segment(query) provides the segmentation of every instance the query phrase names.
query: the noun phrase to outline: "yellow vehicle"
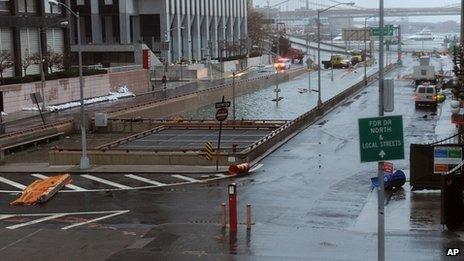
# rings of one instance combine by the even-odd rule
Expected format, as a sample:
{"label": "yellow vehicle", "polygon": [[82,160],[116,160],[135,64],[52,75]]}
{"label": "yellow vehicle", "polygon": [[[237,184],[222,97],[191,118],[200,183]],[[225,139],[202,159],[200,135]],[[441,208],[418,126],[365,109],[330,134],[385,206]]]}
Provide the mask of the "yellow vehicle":
{"label": "yellow vehicle", "polygon": [[365,59],[365,55],[360,51],[352,50],[347,52],[350,53],[351,57],[351,63],[353,66],[357,64],[358,63],[363,62]]}
{"label": "yellow vehicle", "polygon": [[333,67],[335,69],[345,68],[349,68],[351,65],[351,64],[350,60],[347,59],[342,57],[341,55],[332,55],[330,60],[328,61],[322,61],[322,65],[323,64],[325,69],[328,69]]}

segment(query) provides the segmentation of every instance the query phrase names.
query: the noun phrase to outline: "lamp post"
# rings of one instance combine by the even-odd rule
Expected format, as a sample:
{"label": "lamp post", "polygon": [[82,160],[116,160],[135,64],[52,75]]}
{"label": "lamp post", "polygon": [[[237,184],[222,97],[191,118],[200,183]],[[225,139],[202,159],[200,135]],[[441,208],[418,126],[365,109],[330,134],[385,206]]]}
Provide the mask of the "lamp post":
{"label": "lamp post", "polygon": [[[378,261],[385,261],[385,228],[384,205],[384,184],[383,163],[381,160],[378,164],[378,178],[379,182],[378,197],[378,243]],[[380,30],[379,39],[379,103],[378,112],[380,117],[384,116],[384,103],[383,99],[384,91],[384,0],[379,0],[379,32]]]}
{"label": "lamp post", "polygon": [[80,168],[84,170],[89,168],[90,162],[89,164],[89,160],[87,152],[86,128],[85,123],[84,92],[83,88],[84,88],[83,74],[82,57],[81,36],[80,19],[79,12],[72,11],[70,7],[63,3],[56,0],[49,0],[49,3],[53,5],[61,5],[66,9],[76,18],[77,28],[77,42],[78,54],[79,74],[80,96],[80,105],[81,121],[80,125],[81,133],[82,153],[80,161]]}
{"label": "lamp post", "polygon": [[319,108],[322,104],[321,95],[321,69],[320,67],[321,61],[320,54],[321,56],[320,45],[321,41],[320,28],[320,14],[331,9],[341,5],[345,5],[352,6],[356,4],[353,2],[349,2],[347,3],[340,3],[336,4],[324,9],[318,9],[317,12],[317,29],[318,49],[318,98],[317,105]]}
{"label": "lamp post", "polygon": [[[374,17],[375,16],[371,16],[369,17],[365,17],[364,20],[364,82],[366,86],[367,84],[367,20]],[[372,52],[371,55],[372,57]]]}
{"label": "lamp post", "polygon": [[[333,37],[332,33],[330,33],[331,43],[331,52],[330,57],[333,57],[333,48],[334,50],[333,43]],[[334,79],[334,67],[332,64],[331,69],[331,80],[333,83]]]}
{"label": "lamp post", "polygon": [[233,98],[232,101],[233,117],[234,122],[236,119],[236,98],[235,85],[236,73],[234,72],[233,71],[232,86],[233,87],[232,94]]}

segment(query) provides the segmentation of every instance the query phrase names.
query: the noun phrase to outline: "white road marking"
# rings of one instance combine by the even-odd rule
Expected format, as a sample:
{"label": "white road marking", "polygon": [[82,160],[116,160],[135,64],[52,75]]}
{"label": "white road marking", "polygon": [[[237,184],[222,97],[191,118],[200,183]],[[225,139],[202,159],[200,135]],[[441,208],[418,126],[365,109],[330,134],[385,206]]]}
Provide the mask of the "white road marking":
{"label": "white road marking", "polygon": [[115,216],[127,213],[130,211],[128,210],[123,210],[125,211],[121,211],[111,214],[101,217],[90,220],[84,222],[78,223],[61,228],[63,230],[65,230],[79,226],[85,225],[91,223],[105,219]]}
{"label": "white road marking", "polygon": [[261,168],[262,166],[263,168],[263,164],[259,164],[255,165],[251,170],[250,168],[249,172],[253,172]]}
{"label": "white road marking", "polygon": [[184,180],[191,182],[199,182],[199,180],[189,177],[181,175],[175,174],[176,175],[171,175],[172,177]]}
{"label": "white road marking", "polygon": [[16,216],[14,215],[10,215],[6,214],[8,215],[0,215],[0,220],[2,220],[10,218]]}
{"label": "white road marking", "polygon": [[163,186],[167,184],[163,183],[153,180],[149,179],[139,176],[131,174],[127,174],[126,177],[141,181],[147,183],[154,185],[161,186]]}
{"label": "white road marking", "polygon": [[30,225],[35,224],[46,221],[54,219],[68,215],[66,213],[62,213],[60,214],[56,214],[37,219],[27,222],[14,225],[6,227],[8,229],[14,229]]}
{"label": "white road marking", "polygon": [[222,174],[217,174],[214,176],[222,178],[227,177],[228,177],[228,175]]}
{"label": "white road marking", "polygon": [[[65,187],[78,191],[87,191],[87,189],[82,188],[78,186],[72,184],[68,184],[66,185],[65,186]],[[44,180],[48,178],[49,177],[41,174],[36,173],[38,174],[31,174],[31,176],[33,176],[37,178],[42,179]]]}
{"label": "white road marking", "polygon": [[18,188],[22,190],[23,190],[27,187],[24,185],[11,180],[7,179],[3,177],[0,177],[0,182],[2,182],[14,187]]}
{"label": "white road marking", "polygon": [[131,187],[114,182],[101,178],[95,176],[84,174],[79,176],[92,180],[109,185],[109,186],[116,187],[122,189],[132,189],[132,187]]}

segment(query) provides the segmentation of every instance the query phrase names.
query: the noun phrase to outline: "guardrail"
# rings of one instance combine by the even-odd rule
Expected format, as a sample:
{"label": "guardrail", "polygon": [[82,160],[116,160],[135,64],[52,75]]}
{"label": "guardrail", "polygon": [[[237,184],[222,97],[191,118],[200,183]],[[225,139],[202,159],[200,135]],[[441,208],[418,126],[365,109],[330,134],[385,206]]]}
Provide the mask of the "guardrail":
{"label": "guardrail", "polygon": [[102,68],[108,71],[108,73],[124,72],[127,71],[138,70],[142,69],[142,65],[129,65],[125,66],[120,66],[114,67]]}
{"label": "guardrail", "polygon": [[[292,121],[287,123],[278,129],[253,144],[242,152],[246,154],[248,153],[247,160],[250,162],[270,148],[262,146],[264,143],[271,139],[282,140],[287,136],[289,136],[306,126],[317,120],[321,116],[327,113],[336,107],[341,102],[352,95],[356,93],[366,86],[364,80],[363,80],[348,88],[325,102],[319,107],[314,108],[298,117]],[[367,83],[370,84],[378,79],[378,72],[373,75],[367,77]],[[393,64],[386,67],[385,71],[388,72],[394,69],[399,65]]]}
{"label": "guardrail", "polygon": [[34,126],[29,128],[11,132],[0,135],[0,140],[6,138],[11,138],[11,137],[24,135],[43,130],[56,127],[62,125],[66,124],[73,123],[73,120],[63,120],[65,121],[61,121],[45,124],[47,125],[40,125]]}

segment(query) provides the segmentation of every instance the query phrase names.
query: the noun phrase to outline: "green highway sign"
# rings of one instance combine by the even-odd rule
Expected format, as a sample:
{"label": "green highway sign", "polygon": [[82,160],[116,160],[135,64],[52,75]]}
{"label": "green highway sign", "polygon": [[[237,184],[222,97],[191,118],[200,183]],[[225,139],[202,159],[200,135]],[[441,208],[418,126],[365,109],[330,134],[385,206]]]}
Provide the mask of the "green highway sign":
{"label": "green highway sign", "polygon": [[358,119],[360,143],[360,148],[361,162],[370,162],[390,160],[404,159],[404,149],[403,126],[402,116],[388,116],[384,117],[370,118]]}
{"label": "green highway sign", "polygon": [[[394,34],[394,26],[392,25],[387,25],[385,26],[384,27],[384,36],[393,36]],[[380,28],[378,27],[373,27],[372,30],[372,36],[380,36]]]}

